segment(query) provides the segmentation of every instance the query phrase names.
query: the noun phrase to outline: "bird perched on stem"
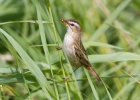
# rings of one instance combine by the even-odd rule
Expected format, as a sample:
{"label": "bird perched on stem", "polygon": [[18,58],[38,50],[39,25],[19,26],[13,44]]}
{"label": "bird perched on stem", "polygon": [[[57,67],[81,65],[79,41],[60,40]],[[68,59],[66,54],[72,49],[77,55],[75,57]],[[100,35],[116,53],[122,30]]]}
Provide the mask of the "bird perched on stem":
{"label": "bird perched on stem", "polygon": [[[85,48],[84,47],[81,40],[81,28],[79,24],[76,20],[71,19],[65,20],[62,19],[61,22],[65,24],[67,28],[67,31],[64,38],[63,45],[63,50],[64,52],[67,56],[69,60],[71,65],[77,68],[75,70],[82,66],[85,66],[83,67],[90,71],[91,74],[100,82],[101,80],[97,73],[95,71],[92,67],[92,66],[88,60],[88,59]],[[57,47],[57,49],[62,49],[59,47]],[[67,76],[66,80],[68,78]]]}

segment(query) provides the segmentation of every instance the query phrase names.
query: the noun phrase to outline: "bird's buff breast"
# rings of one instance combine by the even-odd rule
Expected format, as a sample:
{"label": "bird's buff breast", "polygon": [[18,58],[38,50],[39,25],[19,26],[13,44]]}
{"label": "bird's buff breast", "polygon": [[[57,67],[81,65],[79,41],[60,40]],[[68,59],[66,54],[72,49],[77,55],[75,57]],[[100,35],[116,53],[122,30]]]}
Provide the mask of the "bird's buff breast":
{"label": "bird's buff breast", "polygon": [[81,65],[80,61],[78,60],[74,52],[75,52],[74,45],[74,39],[72,38],[73,37],[68,34],[66,34],[63,42],[63,50],[66,55],[68,58],[72,66],[76,67],[80,67]]}

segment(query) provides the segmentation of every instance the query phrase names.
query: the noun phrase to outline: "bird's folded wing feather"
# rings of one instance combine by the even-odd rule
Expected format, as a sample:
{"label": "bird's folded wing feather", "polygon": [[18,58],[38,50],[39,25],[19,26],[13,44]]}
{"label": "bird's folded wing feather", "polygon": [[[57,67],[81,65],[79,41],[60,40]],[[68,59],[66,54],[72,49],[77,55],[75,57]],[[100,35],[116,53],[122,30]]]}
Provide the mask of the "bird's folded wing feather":
{"label": "bird's folded wing feather", "polygon": [[74,49],[75,53],[75,55],[82,64],[86,66],[86,67],[91,66],[88,60],[87,54],[85,49],[84,48],[83,44],[81,43],[83,42],[78,42],[80,43],[75,43],[74,47],[75,51]]}

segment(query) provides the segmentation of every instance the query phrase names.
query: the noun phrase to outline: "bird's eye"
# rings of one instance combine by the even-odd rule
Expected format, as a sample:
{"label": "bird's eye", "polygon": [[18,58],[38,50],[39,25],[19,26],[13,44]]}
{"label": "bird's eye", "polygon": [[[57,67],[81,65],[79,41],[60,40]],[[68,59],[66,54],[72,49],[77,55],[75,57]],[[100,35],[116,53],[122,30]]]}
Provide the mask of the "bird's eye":
{"label": "bird's eye", "polygon": [[69,24],[72,26],[74,26],[74,24]]}

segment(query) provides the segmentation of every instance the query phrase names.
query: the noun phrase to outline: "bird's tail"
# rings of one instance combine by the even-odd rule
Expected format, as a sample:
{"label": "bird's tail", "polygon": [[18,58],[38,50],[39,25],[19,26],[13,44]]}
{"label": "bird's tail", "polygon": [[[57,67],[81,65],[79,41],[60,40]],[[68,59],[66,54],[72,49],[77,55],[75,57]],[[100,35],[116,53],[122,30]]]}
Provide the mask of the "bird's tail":
{"label": "bird's tail", "polygon": [[89,67],[84,67],[88,70],[89,70],[92,75],[100,82],[102,80],[100,78],[93,68],[91,66]]}

